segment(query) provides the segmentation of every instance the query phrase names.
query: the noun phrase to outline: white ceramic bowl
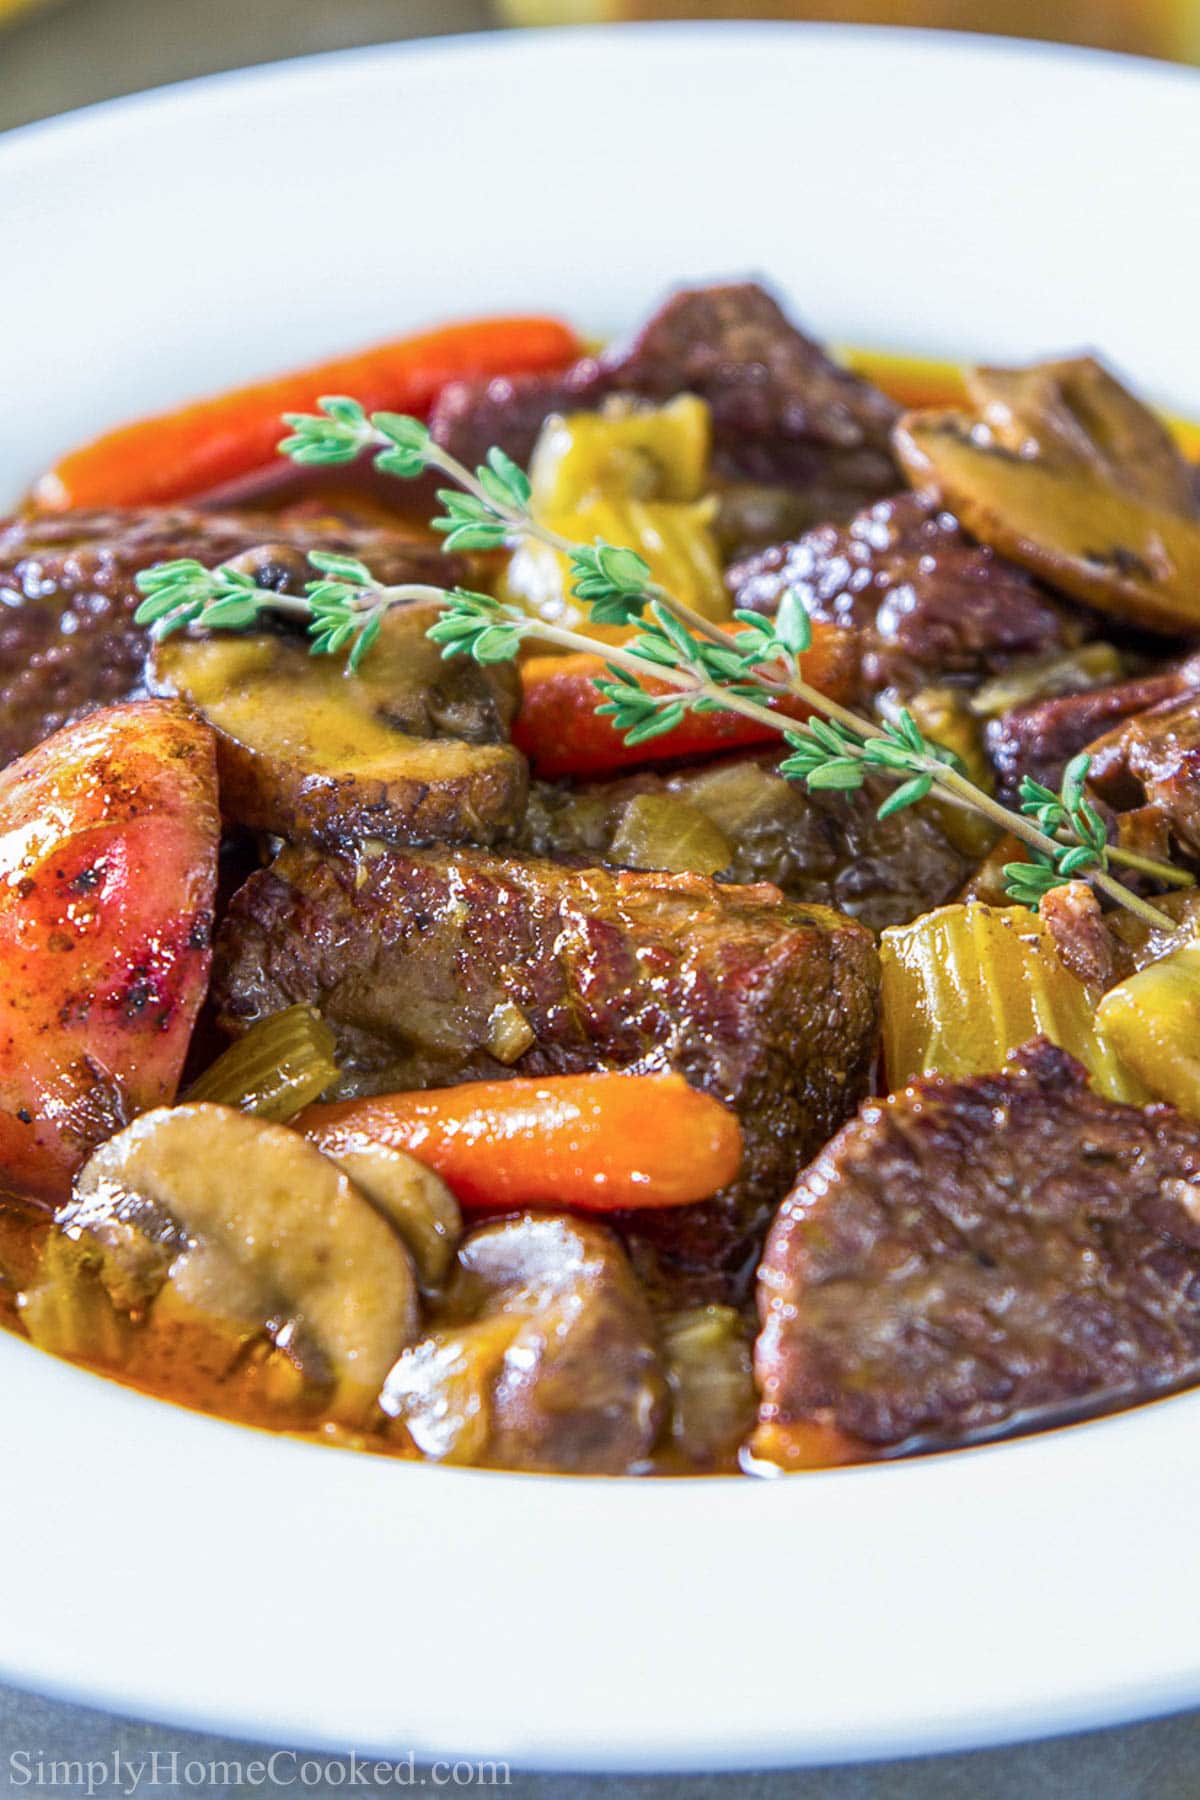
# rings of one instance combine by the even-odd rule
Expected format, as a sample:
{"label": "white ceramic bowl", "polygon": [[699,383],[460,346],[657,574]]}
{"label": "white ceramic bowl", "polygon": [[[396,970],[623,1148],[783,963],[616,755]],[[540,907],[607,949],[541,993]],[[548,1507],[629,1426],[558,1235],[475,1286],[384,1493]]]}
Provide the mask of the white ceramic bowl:
{"label": "white ceramic bowl", "polygon": [[[70,1369],[2,1337],[0,1674],[13,1681],[150,1717],[308,1744],[509,1758],[516,1766],[590,1769],[759,1767],[980,1744],[1130,1717],[1200,1701],[1200,1393],[1038,1438],[897,1465],[776,1480],[568,1481],[412,1467],[306,1447],[186,1414]],[[741,26],[569,33],[350,54],[208,81],[95,110],[0,141],[0,496],[15,492],[54,452],[122,417],[443,316],[514,307],[560,308],[597,330],[635,321],[669,282],[765,270],[816,329],[845,341],[1002,357],[1099,344],[1153,395],[1200,411],[1194,316],[1200,273],[1200,84],[1195,76],[1117,59],[915,34]]]}

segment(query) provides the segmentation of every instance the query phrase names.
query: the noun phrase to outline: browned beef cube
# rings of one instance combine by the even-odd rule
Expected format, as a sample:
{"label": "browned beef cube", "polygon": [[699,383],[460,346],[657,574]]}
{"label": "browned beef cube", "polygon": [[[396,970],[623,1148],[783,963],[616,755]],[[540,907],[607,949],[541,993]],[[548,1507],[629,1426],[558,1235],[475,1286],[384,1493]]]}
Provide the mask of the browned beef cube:
{"label": "browned beef cube", "polygon": [[770,1232],[759,1280],[761,1331],[756,1358],[762,1401],[756,1449],[784,1465],[803,1456],[812,1433],[829,1430],[877,1450],[944,1442],[1060,1414],[1112,1406],[1200,1376],[1200,1125],[1161,1105],[1139,1110],[1093,1094],[1079,1065],[1045,1040],[1036,1040],[1002,1073],[960,1081],[925,1078],[885,1100],[870,1100],[801,1177]]}
{"label": "browned beef cube", "polygon": [[[219,934],[212,991],[224,1024],[233,1031],[298,1000],[316,1004],[337,1034],[345,1093],[375,1093],[515,1074],[540,1075],[612,1068],[644,1072],[674,1070],[738,1111],[746,1151],[740,1182],[717,1200],[659,1215],[646,1229],[665,1251],[698,1270],[741,1265],[756,1252],[755,1233],[803,1164],[850,1113],[866,1090],[877,1038],[878,970],[872,938],[862,927],[824,908],[792,905],[771,886],[725,888],[701,877],[581,870],[476,851],[385,852],[356,860],[291,849],[240,891]],[[513,1044],[512,1026],[527,1021],[528,1048]]]}
{"label": "browned beef cube", "polygon": [[1192,685],[1181,694],[1136,714],[1095,744],[1091,774],[1092,782],[1105,801],[1122,810],[1149,805],[1166,823],[1172,833],[1193,856],[1200,855],[1200,693],[1195,686],[1195,666],[1189,666]]}
{"label": "browned beef cube", "polygon": [[534,782],[517,843],[523,851],[622,866],[622,835],[633,804],[643,796],[674,801],[710,820],[724,836],[730,859],[716,879],[741,884],[772,880],[789,900],[833,907],[876,931],[909,921],[955,896],[979,858],[951,835],[953,824],[936,806],[913,807],[879,820],[878,808],[891,789],[882,779],[870,779],[859,792],[812,791],[776,774],[774,758],[740,757],[666,774],[647,770],[613,781],[571,785]]}
{"label": "browned beef cube", "polygon": [[1021,778],[1027,775],[1057,791],[1067,762],[1126,719],[1178,694],[1183,679],[1177,671],[1152,674],[1086,692],[1056,696],[1016,708],[989,722],[985,733],[987,748],[1004,791],[1016,794]]}
{"label": "browned beef cube", "polygon": [[429,421],[434,438],[470,469],[484,461],[490,448],[497,445],[523,467],[528,465],[543,424],[551,414],[567,414],[596,407],[613,389],[595,358],[586,358],[564,372],[459,380],[447,384],[439,394]]}
{"label": "browned beef cube", "polygon": [[394,533],[285,523],[270,515],[220,515],[176,508],[38,515],[0,523],[0,766],[13,759],[79,712],[128,697],[140,690],[147,637],[132,621],[139,599],[134,576],[160,561],[192,557],[211,567],[263,545],[262,579],[281,590],[299,592],[312,573],[303,556],[310,549],[342,550],[364,559],[382,581],[455,581],[464,567],[451,568],[434,546],[414,544]]}
{"label": "browned beef cube", "polygon": [[379,1402],[411,1444],[428,1458],[489,1467],[565,1473],[622,1474],[643,1471],[662,1426],[667,1394],[654,1320],[628,1259],[614,1236],[596,1222],[526,1213],[485,1224],[465,1237],[439,1300],[431,1331],[398,1358]]}
{"label": "browned beef cube", "polygon": [[628,344],[609,353],[602,362],[625,389],[658,401],[685,390],[706,399],[712,411],[717,472],[733,478],[807,489],[815,486],[872,498],[897,485],[889,438],[898,410],[877,388],[833,363],[821,346],[794,326],[771,295],[753,282],[684,290],[674,295]]}
{"label": "browned beef cube", "polygon": [[494,442],[523,464],[528,462],[542,423],[549,414],[595,407],[613,393],[659,402],[687,391],[699,395],[712,408],[715,473],[727,479],[820,493],[825,516],[845,516],[853,507],[893,489],[900,479],[889,446],[897,409],[878,389],[832,362],[821,347],[792,324],[772,296],[754,283],[683,290],[673,295],[632,339],[562,374],[453,384],[442,393],[431,422],[435,437],[470,466],[480,461]]}
{"label": "browned beef cube", "polygon": [[797,589],[814,618],[857,629],[864,635],[863,678],[870,691],[894,686],[907,693],[930,681],[984,678],[1020,657],[1068,647],[1085,636],[1085,614],[1053,599],[1022,570],[967,538],[953,517],[922,495],[901,494],[870,507],[844,528],[823,524],[797,540],[768,549],[731,567],[725,579],[738,607],[773,615],[788,587]]}

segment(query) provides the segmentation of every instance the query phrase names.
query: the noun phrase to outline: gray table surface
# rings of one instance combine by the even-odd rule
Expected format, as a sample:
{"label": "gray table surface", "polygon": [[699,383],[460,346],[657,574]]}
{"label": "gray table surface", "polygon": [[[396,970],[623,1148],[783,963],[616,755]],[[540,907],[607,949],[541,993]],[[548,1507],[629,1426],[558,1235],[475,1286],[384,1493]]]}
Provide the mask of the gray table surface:
{"label": "gray table surface", "polygon": [[[326,49],[486,27],[492,20],[488,0],[61,0],[0,35],[0,130],[113,95],[212,71]],[[506,1791],[525,1800],[585,1800],[599,1792],[626,1800],[726,1800],[744,1794],[763,1800],[981,1800],[1136,1800],[1180,1800],[1200,1794],[1200,1716],[1199,1712],[1116,1730],[997,1751],[824,1771],[668,1778],[536,1776],[513,1771]],[[129,1721],[0,1686],[0,1794],[88,1793],[101,1800],[129,1791],[131,1766],[147,1765],[139,1792],[164,1800],[202,1793],[214,1799],[337,1791],[338,1770],[315,1786],[302,1786],[290,1757],[275,1762],[276,1779],[262,1779],[253,1762],[267,1762],[273,1747],[253,1747]],[[188,1763],[218,1766],[200,1787]],[[431,1770],[416,1769],[413,1785],[435,1786]],[[353,1791],[395,1794],[403,1788],[373,1784]],[[49,1769],[53,1762],[98,1765],[91,1770]],[[149,1786],[154,1752],[159,1756],[157,1785]]]}

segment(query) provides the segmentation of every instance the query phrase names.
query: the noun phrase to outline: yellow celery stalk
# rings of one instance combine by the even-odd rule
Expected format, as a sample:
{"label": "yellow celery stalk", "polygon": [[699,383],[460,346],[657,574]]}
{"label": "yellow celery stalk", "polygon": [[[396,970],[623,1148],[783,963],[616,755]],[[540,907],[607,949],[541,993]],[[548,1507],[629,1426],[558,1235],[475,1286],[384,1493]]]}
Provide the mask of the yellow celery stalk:
{"label": "yellow celery stalk", "polygon": [[1096,1017],[1105,1037],[1156,1098],[1169,1102],[1192,1117],[1200,1117],[1200,945],[1191,944],[1147,966],[1109,991],[1101,1001]]}
{"label": "yellow celery stalk", "polygon": [[[730,615],[713,524],[717,501],[704,493],[711,443],[711,419],[706,403],[686,394],[661,407],[613,407],[547,420],[529,465],[534,517],[570,541],[589,545],[598,539],[637,550],[649,565],[655,581],[708,618],[719,621]],[[582,624],[586,612],[572,599],[569,558],[538,540],[527,540],[512,554],[504,580],[506,595],[549,622],[571,626]]]}
{"label": "yellow celery stalk", "polygon": [[1084,1063],[1098,1092],[1115,1099],[1141,1104],[1147,1097],[1141,1082],[1096,1024],[1096,996],[1062,963],[1048,929],[1036,914],[1023,907],[997,908],[972,902],[940,908],[905,926],[882,932],[884,1054],[889,1089],[894,1090],[917,1075],[937,1072],[956,1079],[1001,1069],[1010,1051],[1042,1034]]}

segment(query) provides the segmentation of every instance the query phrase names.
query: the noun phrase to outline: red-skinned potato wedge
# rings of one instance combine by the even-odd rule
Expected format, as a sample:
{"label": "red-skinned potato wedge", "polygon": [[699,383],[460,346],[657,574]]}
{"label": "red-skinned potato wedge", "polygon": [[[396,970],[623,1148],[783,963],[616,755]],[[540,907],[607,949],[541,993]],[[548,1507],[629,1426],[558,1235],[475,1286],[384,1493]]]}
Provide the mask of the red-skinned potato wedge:
{"label": "red-skinned potato wedge", "polygon": [[426,416],[442,388],[453,380],[556,370],[580,355],[580,341],[568,326],[554,318],[517,316],[462,322],[389,342],[297,372],[238,389],[120,427],[66,455],[34,484],[33,498],[41,508],[55,509],[165,504],[223,487],[273,463],[284,431],[283,414],[313,411],[322,396],[347,394],[359,401],[368,413],[377,409]]}
{"label": "red-skinned potato wedge", "polygon": [[[609,717],[596,713],[603,701],[593,682],[606,673],[602,657],[579,654],[532,656],[521,665],[522,706],[513,730],[513,743],[526,755],[535,774],[545,779],[597,776],[648,763],[714,755],[779,740],[770,728],[731,712],[689,714],[672,731],[632,747],[627,745]],[[832,699],[846,702],[853,697],[859,670],[858,650],[852,632],[814,621],[812,646],[802,660],[804,679]],[[809,716],[809,709],[799,702],[790,702],[779,710],[800,721]],[[666,692],[668,686],[648,680],[643,684],[651,691]]]}
{"label": "red-skinned potato wedge", "polygon": [[367,1141],[403,1150],[441,1175],[465,1210],[489,1210],[528,1205],[596,1212],[678,1206],[706,1198],[735,1178],[741,1161],[741,1132],[735,1114],[676,1075],[643,1076],[603,1072],[594,1074],[472,1082],[450,1088],[311,1106],[295,1122],[319,1148],[337,1158]]}
{"label": "red-skinned potato wedge", "polygon": [[62,729],[0,774],[0,1183],[53,1204],[67,1195],[72,1176],[90,1150],[136,1114],[174,1098],[193,1023],[207,984],[219,830],[213,738],[207,726],[174,704],[148,700],[104,709]]}

